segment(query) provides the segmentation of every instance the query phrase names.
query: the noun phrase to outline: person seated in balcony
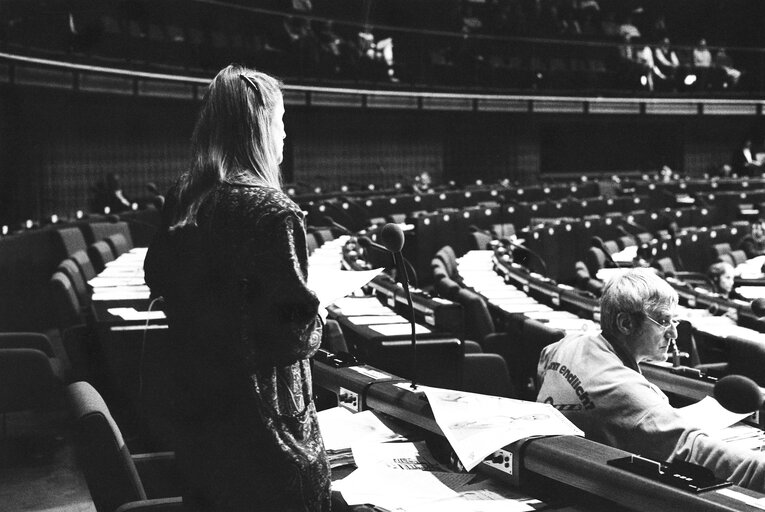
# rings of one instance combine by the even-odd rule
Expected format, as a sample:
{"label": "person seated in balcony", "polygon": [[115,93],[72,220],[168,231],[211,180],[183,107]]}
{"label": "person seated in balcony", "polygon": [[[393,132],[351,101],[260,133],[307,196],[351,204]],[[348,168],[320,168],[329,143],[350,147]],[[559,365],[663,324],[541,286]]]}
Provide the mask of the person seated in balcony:
{"label": "person seated in balcony", "polygon": [[667,77],[655,63],[654,52],[650,45],[644,45],[642,49],[636,53],[636,61],[641,65],[643,74],[642,79],[644,82],[644,86],[651,92],[655,90],[656,85],[667,81]]}
{"label": "person seated in balcony", "polygon": [[655,64],[661,72],[666,78],[666,82],[668,86],[675,89],[680,72],[680,62],[676,52],[670,47],[670,38],[664,37],[654,50],[654,58]]}
{"label": "person seated in balcony", "polygon": [[703,423],[690,419],[670,404],[668,397],[642,374],[639,363],[650,360],[666,361],[670,347],[674,347],[677,334],[677,292],[664,280],[649,269],[635,268],[624,271],[606,283],[600,300],[601,330],[573,333],[543,349],[537,369],[539,388],[537,401],[549,404],[558,409],[593,441],[616,447],[660,462],[683,461],[703,466],[720,478],[759,492],[765,491],[765,454],[729,444],[708,434]]}
{"label": "person seated in balcony", "polygon": [[759,176],[763,171],[763,160],[756,155],[753,150],[752,138],[746,138],[740,148],[734,154],[732,161],[732,165],[734,172],[739,176]]}
{"label": "person seated in balcony", "polygon": [[727,86],[732,88],[737,86],[742,76],[742,72],[734,67],[733,59],[728,55],[726,49],[721,47],[718,50],[715,55],[714,64],[725,72],[727,80],[726,82]]}

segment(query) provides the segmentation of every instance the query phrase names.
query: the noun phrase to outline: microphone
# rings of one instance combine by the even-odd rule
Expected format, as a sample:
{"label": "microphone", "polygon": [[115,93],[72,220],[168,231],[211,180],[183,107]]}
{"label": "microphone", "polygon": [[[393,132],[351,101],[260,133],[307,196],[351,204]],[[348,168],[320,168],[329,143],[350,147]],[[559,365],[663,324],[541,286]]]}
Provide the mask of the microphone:
{"label": "microphone", "polygon": [[754,315],[758,317],[758,318],[765,317],[765,298],[760,297],[753,300],[751,304],[751,309]]}
{"label": "microphone", "polygon": [[723,377],[714,385],[713,396],[725,409],[735,413],[751,413],[761,409],[763,402],[763,398],[762,393],[758,385],[750,378],[736,374]]}
{"label": "microphone", "polygon": [[362,236],[357,239],[359,245],[363,248],[368,249],[373,249],[385,252],[389,252],[387,248],[381,245],[376,243],[369,238],[370,237]]}
{"label": "microphone", "polygon": [[326,215],[321,218],[322,224],[328,225],[335,228],[341,232],[345,235],[353,236],[353,233],[349,229],[342,225],[336,222],[332,217]]}
{"label": "microphone", "polygon": [[501,242],[521,250],[533,256],[537,260],[541,267],[543,275],[548,276],[548,271],[547,266],[545,260],[537,253],[524,245],[518,243],[511,240],[507,238],[503,238]]}
{"label": "microphone", "polygon": [[413,366],[411,382],[411,389],[417,389],[417,355],[415,315],[408,280],[406,269],[401,251],[404,245],[404,234],[401,228],[397,224],[391,223],[384,225],[380,233],[380,238],[385,248],[393,254],[399,272],[403,278],[403,285],[410,312],[411,336],[412,348],[412,362]]}
{"label": "microphone", "polygon": [[611,267],[617,268],[618,266],[612,257],[609,251],[605,245],[605,243],[601,237],[597,236],[593,236],[590,243],[591,246],[600,249],[605,255],[610,264]]}

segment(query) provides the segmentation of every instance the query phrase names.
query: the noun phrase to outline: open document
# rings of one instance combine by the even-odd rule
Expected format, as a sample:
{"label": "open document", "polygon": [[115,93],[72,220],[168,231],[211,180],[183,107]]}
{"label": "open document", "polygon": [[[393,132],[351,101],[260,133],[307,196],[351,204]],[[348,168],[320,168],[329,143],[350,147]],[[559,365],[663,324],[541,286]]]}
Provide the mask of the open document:
{"label": "open document", "polygon": [[583,435],[585,434],[553,407],[547,404],[424,386],[419,386],[427,397],[435,419],[465,469],[470,471],[487,456],[506,445],[524,438],[543,435]]}
{"label": "open document", "polygon": [[337,300],[344,297],[361,288],[383,271],[383,268],[363,271],[354,271],[330,270],[322,267],[321,272],[309,272],[309,276],[307,286],[316,294],[320,301],[320,308],[326,308]]}

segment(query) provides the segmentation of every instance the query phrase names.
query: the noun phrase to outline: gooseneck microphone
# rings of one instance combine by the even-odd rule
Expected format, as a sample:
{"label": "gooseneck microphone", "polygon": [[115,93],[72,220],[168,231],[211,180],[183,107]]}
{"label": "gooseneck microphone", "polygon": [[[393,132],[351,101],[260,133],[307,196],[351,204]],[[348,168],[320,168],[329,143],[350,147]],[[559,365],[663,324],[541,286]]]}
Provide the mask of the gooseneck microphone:
{"label": "gooseneck microphone", "polygon": [[335,228],[345,235],[353,236],[353,233],[347,228],[341,224],[337,223],[331,216],[326,215],[321,218],[321,220],[324,224]]}
{"label": "gooseneck microphone", "polygon": [[751,304],[751,309],[754,315],[759,318],[765,317],[765,298],[760,297],[753,300]]}
{"label": "gooseneck microphone", "polygon": [[382,227],[380,234],[380,238],[385,248],[393,254],[398,271],[403,277],[402,282],[407,300],[410,316],[412,351],[412,360],[413,366],[411,382],[411,388],[416,390],[417,373],[418,365],[417,361],[416,328],[413,304],[409,287],[409,280],[401,251],[404,245],[404,234],[401,228],[397,224],[389,223]]}
{"label": "gooseneck microphone", "polygon": [[604,241],[601,237],[597,236],[592,236],[590,244],[591,246],[601,250],[603,252],[611,267],[616,268],[619,266],[614,260],[610,252],[606,246]]}
{"label": "gooseneck microphone", "polygon": [[760,409],[763,403],[763,398],[761,390],[757,384],[750,378],[736,374],[723,377],[714,385],[713,396],[725,409],[735,413],[752,413]]}

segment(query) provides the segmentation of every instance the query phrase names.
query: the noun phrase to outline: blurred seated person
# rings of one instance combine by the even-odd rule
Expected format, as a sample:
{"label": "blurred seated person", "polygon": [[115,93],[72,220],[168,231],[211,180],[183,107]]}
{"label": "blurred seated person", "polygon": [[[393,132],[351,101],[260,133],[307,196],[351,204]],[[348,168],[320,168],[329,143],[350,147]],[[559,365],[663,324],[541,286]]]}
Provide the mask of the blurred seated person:
{"label": "blurred seated person", "polygon": [[663,462],[678,460],[707,467],[716,477],[759,492],[765,491],[765,454],[735,446],[710,436],[703,425],[684,416],[671,405],[667,396],[644,377],[638,364],[644,361],[666,361],[670,347],[674,347],[677,336],[677,293],[669,284],[648,269],[635,267],[607,281],[600,300],[602,332],[593,331],[572,333],[542,350],[537,370],[539,383],[537,401],[550,404],[558,409],[592,440]]}
{"label": "blurred seated person", "polygon": [[735,173],[739,176],[752,176],[761,174],[763,170],[762,160],[758,159],[753,151],[753,146],[751,138],[746,138],[739,150],[733,156],[732,166]]}
{"label": "blurred seated person", "polygon": [[121,185],[119,176],[114,173],[107,173],[103,181],[97,184],[94,191],[93,206],[95,211],[107,213],[117,213],[126,211],[131,209],[132,203],[124,194]]}
{"label": "blurred seated person", "polygon": [[730,263],[724,262],[717,262],[709,266],[707,273],[715,288],[715,293],[727,299],[746,301],[746,298],[733,289],[735,274],[735,269]]}
{"label": "blurred seated person", "polygon": [[667,81],[667,77],[655,63],[654,53],[650,45],[645,45],[640,51],[636,53],[636,60],[642,67],[645,80],[645,85],[649,91],[654,91],[655,87],[657,83],[662,83]]}
{"label": "blurred seated person", "polygon": [[761,219],[751,223],[750,233],[744,236],[739,243],[739,247],[746,254],[747,258],[753,258],[765,254],[765,222]]}
{"label": "blurred seated person", "polygon": [[733,87],[737,85],[741,77],[742,72],[734,67],[733,59],[726,52],[725,48],[719,48],[715,55],[714,61],[714,65],[720,68],[725,72],[727,79],[726,85]]}
{"label": "blurred seated person", "polygon": [[415,193],[426,193],[433,191],[432,185],[433,187],[432,179],[428,171],[422,171],[419,175],[415,177],[414,182],[413,188]]}
{"label": "blurred seated person", "polygon": [[678,79],[680,62],[676,52],[670,47],[670,38],[664,37],[659,45],[655,48],[654,52],[655,64],[661,72],[666,78],[667,84],[674,88]]}

